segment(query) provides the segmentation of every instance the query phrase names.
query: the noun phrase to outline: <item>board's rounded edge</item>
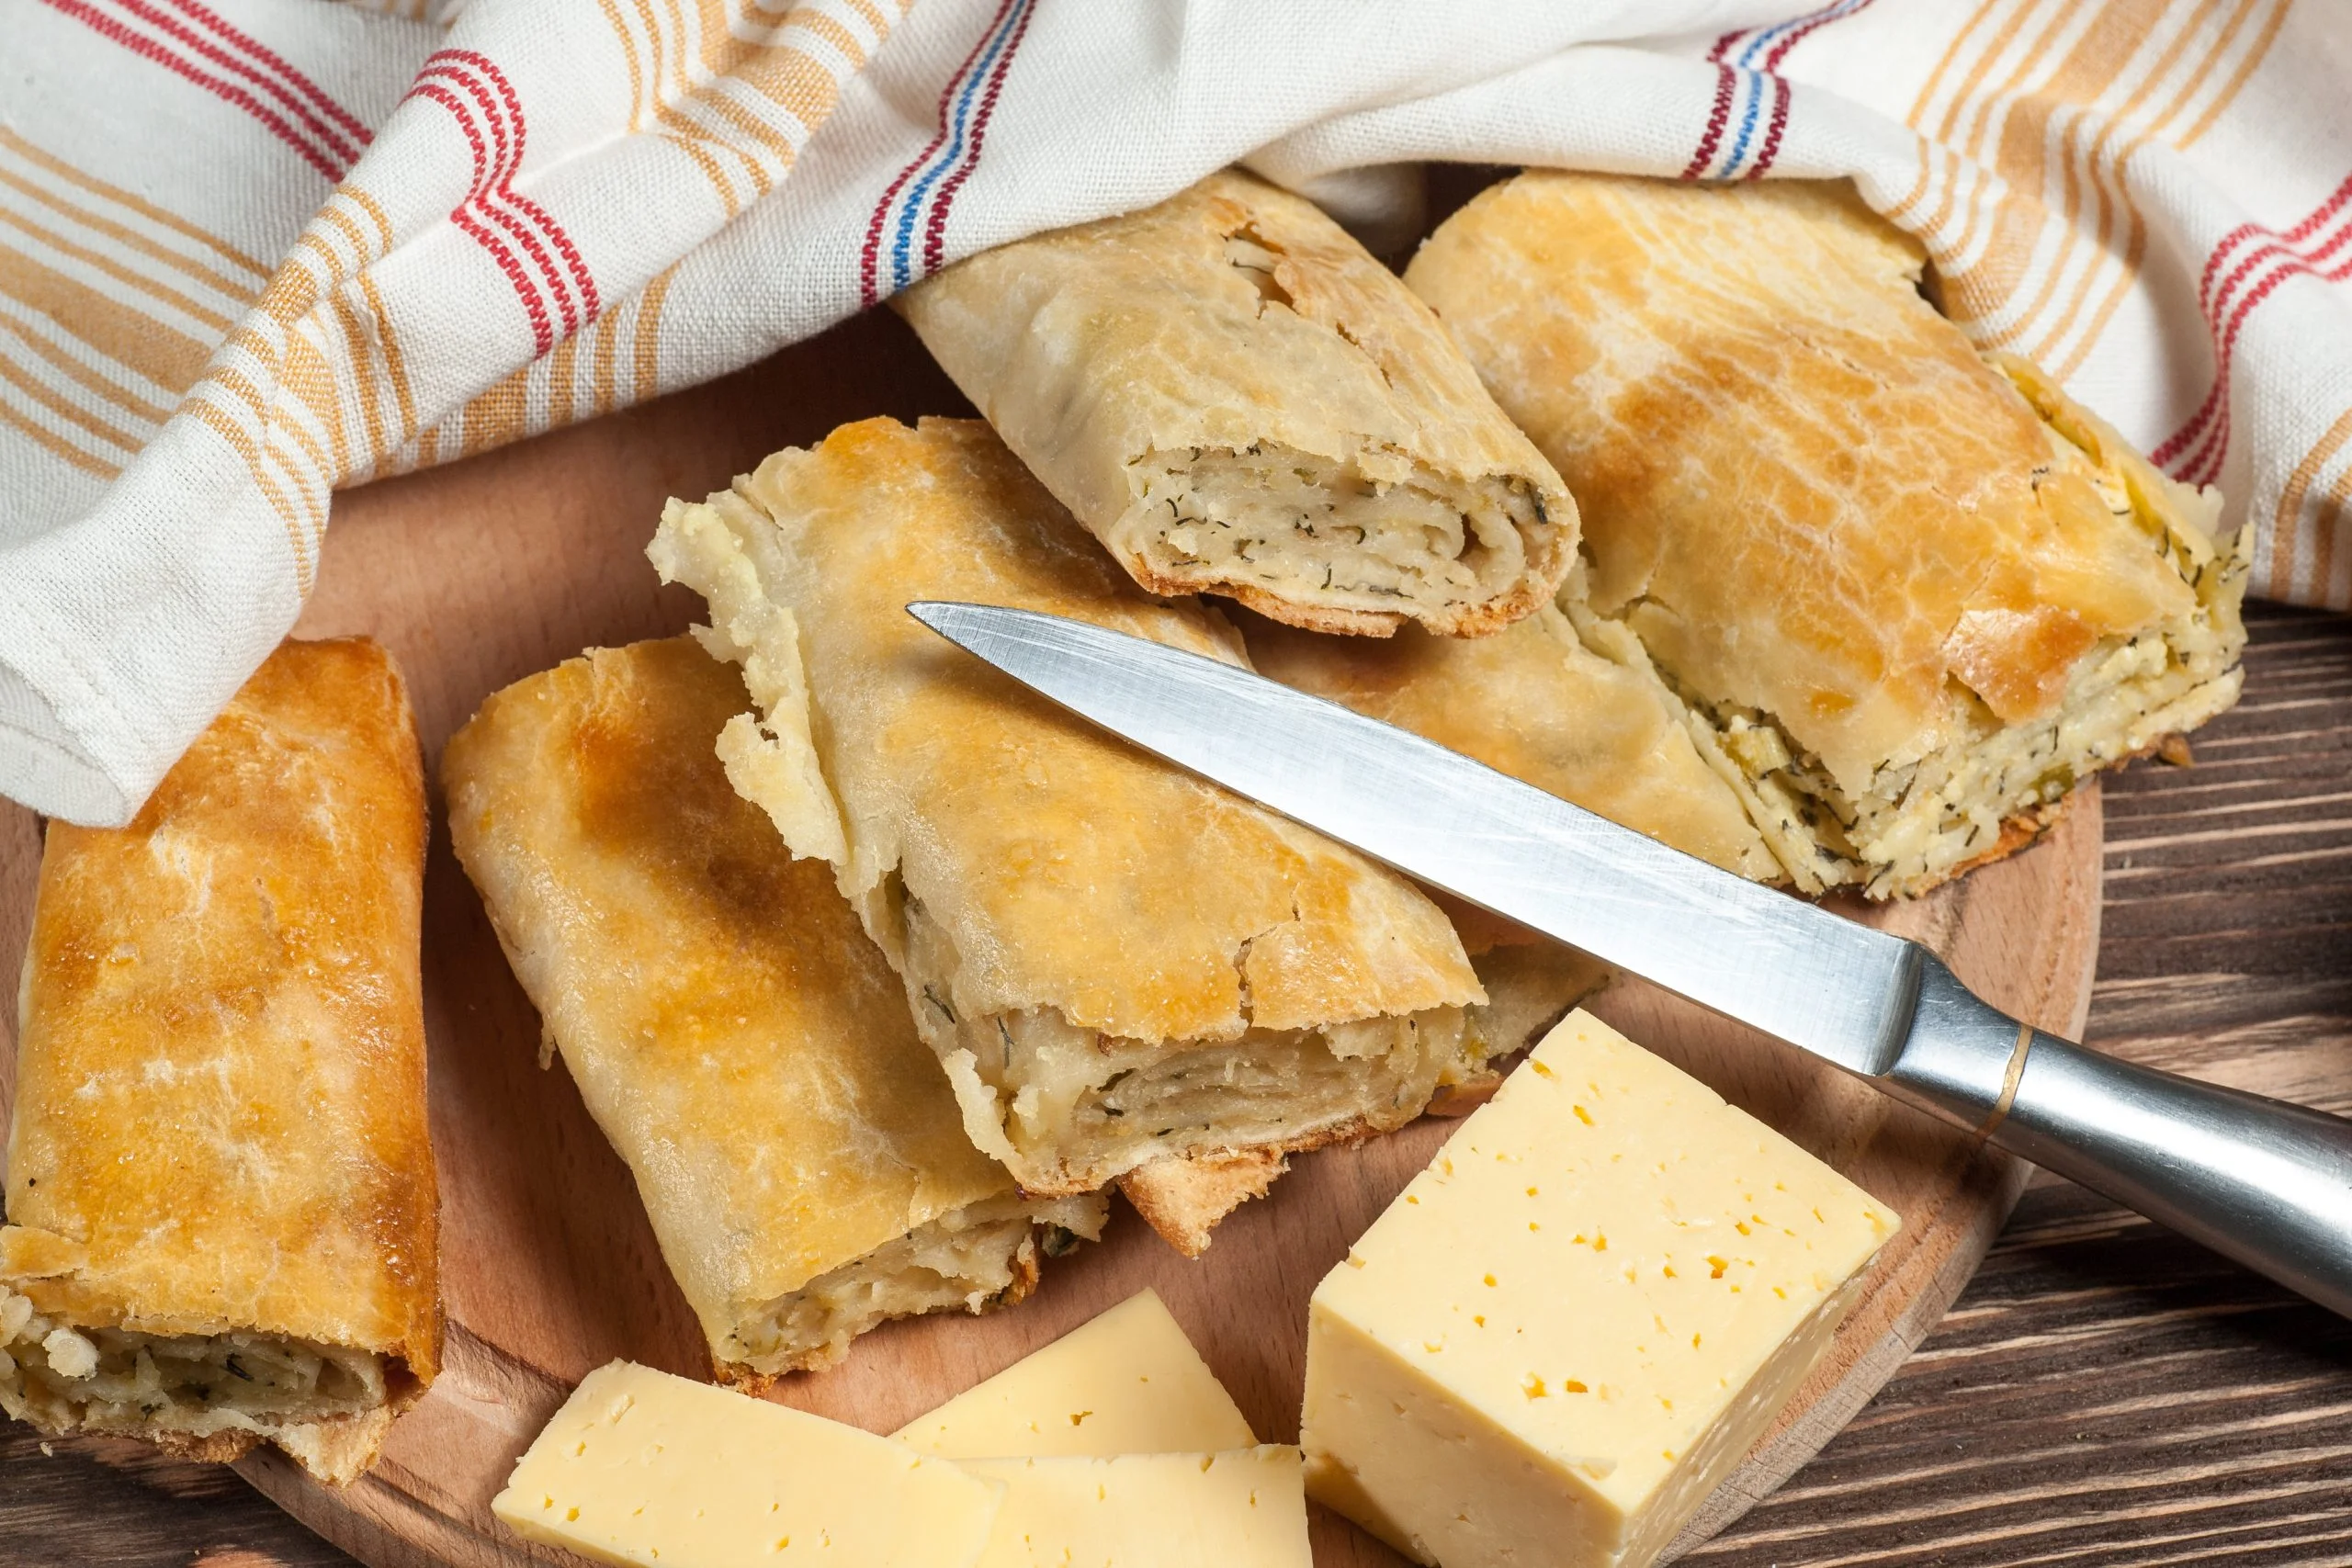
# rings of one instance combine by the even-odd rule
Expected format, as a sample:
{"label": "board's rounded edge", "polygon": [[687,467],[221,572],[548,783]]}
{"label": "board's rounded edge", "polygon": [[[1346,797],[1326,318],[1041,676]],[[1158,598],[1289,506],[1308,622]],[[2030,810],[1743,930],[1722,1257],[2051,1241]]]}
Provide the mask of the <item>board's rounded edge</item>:
{"label": "board's rounded edge", "polygon": [[[1708,1495],[1659,1559],[1669,1563],[1722,1532],[1804,1467],[1873,1398],[1947,1313],[1969,1282],[2021,1197],[2035,1168],[1986,1146],[1971,1164],[1992,1176],[1991,1190],[1969,1233],[1950,1251],[1898,1317],[1850,1361],[1848,1371],[1805,1406],[1776,1423],[1735,1471]],[[2047,963],[2032,978],[2031,997],[2012,999],[2020,1010],[2037,1014],[2036,1021],[2077,1036],[2086,1015],[2095,976],[2104,860],[2103,802],[2096,775],[2070,796],[2067,810],[2041,847],[2044,858],[2032,867],[2050,928],[2032,945]],[[1966,929],[1972,885],[1964,879],[1937,896],[1960,906],[1928,923],[1949,935]]]}

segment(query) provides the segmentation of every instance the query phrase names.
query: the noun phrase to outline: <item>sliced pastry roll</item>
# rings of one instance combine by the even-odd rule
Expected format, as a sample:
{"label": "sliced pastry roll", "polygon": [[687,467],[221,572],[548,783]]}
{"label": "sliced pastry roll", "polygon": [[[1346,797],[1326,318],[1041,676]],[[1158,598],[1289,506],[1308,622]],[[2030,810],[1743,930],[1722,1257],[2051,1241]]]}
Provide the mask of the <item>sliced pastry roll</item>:
{"label": "sliced pastry roll", "polygon": [[592,652],[496,693],[448,745],[442,764],[455,849],[592,1113],[632,1170],[665,1258],[704,1328],[718,1377],[756,1390],[784,1373],[835,1362],[856,1336],[893,1316],[1019,1301],[1036,1281],[1040,1255],[1100,1232],[1104,1205],[1092,1194],[1031,1199],[966,1138],[947,1079],[911,1026],[899,982],[818,861],[795,861],[766,817],[730,788],[713,743],[747,700],[737,671],[682,637]]}
{"label": "sliced pastry roll", "polygon": [[1496,408],[1457,347],[1393,274],[1311,203],[1238,172],[1224,172],[1148,210],[1037,236],[966,259],[900,297],[899,307],[942,365],[1011,446],[1140,583],[1157,592],[1227,594],[1275,619],[1324,631],[1384,636],[1410,622],[1447,635],[1483,635],[1528,614],[1549,595],[1574,557],[1577,507],[1552,468]]}
{"label": "sliced pastry roll", "polygon": [[2225,709],[2237,694],[2244,541],[2215,541],[2219,496],[2175,484],[2029,364],[1984,356],[1919,294],[1924,253],[1841,186],[1770,182],[1724,187],[1589,175],[1531,173],[1482,194],[1430,237],[1406,276],[1464,344],[1498,401],[1556,464],[1582,502],[1591,615],[1625,626],[1733,761],[1758,827],[1801,887],[1860,883],[1873,895],[1910,894],[2030,840],[2076,783]]}
{"label": "sliced pastry roll", "polygon": [[971,1140],[1039,1195],[1088,1191],[1158,1158],[1216,1151],[1298,1149],[1392,1128],[1418,1115],[1437,1089],[1481,1068],[1464,1015],[1483,995],[1447,919],[1409,884],[1352,852],[1105,736],[935,637],[905,613],[915,598],[971,599],[1079,617],[1221,659],[1243,658],[1232,628],[1196,603],[1156,601],[1125,579],[984,424],[880,420],[842,427],[814,450],[786,450],[705,504],[671,503],[649,553],[665,578],[692,585],[711,602],[710,647],[741,662],[763,717],[732,720],[718,744],[738,789],[765,806],[796,850],[834,861],[841,886],[901,975],[917,1025],[953,1080]]}
{"label": "sliced pastry roll", "polygon": [[88,1431],[143,1438],[181,1457],[229,1461],[266,1439],[327,1483],[348,1483],[370,1464],[391,1422],[435,1378],[440,1353],[435,1172],[427,1130],[419,953],[425,812],[418,744],[402,680],[379,646],[354,640],[286,643],[267,660],[168,774],[126,829],[49,826],[26,962],[0,1261],[0,1408],[50,1434]]}

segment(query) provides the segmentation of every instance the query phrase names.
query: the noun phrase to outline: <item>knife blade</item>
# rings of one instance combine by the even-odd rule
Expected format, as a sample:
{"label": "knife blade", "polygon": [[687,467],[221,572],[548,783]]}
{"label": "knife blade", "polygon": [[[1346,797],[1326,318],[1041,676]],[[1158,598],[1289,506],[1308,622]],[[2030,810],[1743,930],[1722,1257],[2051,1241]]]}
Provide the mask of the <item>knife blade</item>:
{"label": "knife blade", "polygon": [[1033,612],[924,602],[908,609],[933,630],[1065,706],[1151,751],[1462,898],[1550,934],[1611,964],[1866,1076],[1883,1070],[1908,1026],[1920,980],[1915,947],[1722,870],[1412,734],[1227,664],[1091,625]]}
{"label": "knife blade", "polygon": [[1973,996],[1930,951],[1717,868],[1414,735],[1220,661],[1079,621],[1014,608],[918,601],[907,609],[931,629],[1035,691],[1128,741],[1452,894],[1529,926],[1873,1082],[1894,1096],[2128,1204],[2352,1317],[2352,1122],[2121,1062],[2020,1023]]}

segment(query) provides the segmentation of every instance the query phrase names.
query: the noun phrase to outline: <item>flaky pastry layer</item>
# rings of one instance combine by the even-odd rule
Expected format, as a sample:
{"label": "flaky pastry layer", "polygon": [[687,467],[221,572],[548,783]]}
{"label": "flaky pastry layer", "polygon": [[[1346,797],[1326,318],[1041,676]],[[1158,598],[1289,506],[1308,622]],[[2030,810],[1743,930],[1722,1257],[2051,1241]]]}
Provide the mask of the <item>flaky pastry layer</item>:
{"label": "flaky pastry layer", "polygon": [[426,824],[421,759],[404,683],[383,648],[352,638],[281,644],[173,768],[128,829],[49,828],[25,968],[0,1269],[8,1350],[0,1405],[50,1430],[97,1429],[148,1438],[196,1458],[232,1458],[266,1438],[323,1480],[344,1483],[364,1469],[390,1422],[436,1374],[440,1348],[436,1179],[428,1133],[419,948]]}
{"label": "flaky pastry layer", "polygon": [[2190,597],[2178,612],[2136,633],[2100,635],[2055,671],[2060,689],[2032,711],[2004,716],[1967,689],[1953,690],[1945,739],[1914,761],[1891,761],[1873,771],[1861,792],[1849,791],[1769,713],[1691,697],[1686,711],[1703,745],[1727,763],[1765,840],[1807,891],[1854,884],[1874,897],[1916,896],[1966,870],[2022,848],[2056,821],[2065,797],[2081,779],[2152,751],[2165,737],[2189,732],[2234,704],[2242,684],[2243,619],[2250,533],[2215,545],[2210,533],[2218,501],[2171,483],[2027,362],[2006,357],[1995,360],[2045,420],[2053,473],[2080,480],[2111,521],[2132,529],[2177,572]]}
{"label": "flaky pastry layer", "polygon": [[[1457,750],[1498,770],[1728,870],[1760,880],[1779,880],[1782,869],[1750,822],[1738,794],[1690,736],[1684,705],[1667,690],[1633,638],[1601,634],[1589,644],[1557,606],[1548,605],[1495,636],[1475,639],[1436,637],[1412,628],[1381,644],[1329,638],[1253,620],[1243,626],[1252,660],[1261,673]],[[1579,601],[1581,582],[1574,573],[1564,596]]]}
{"label": "flaky pastry layer", "polygon": [[[1487,998],[1463,1010],[1459,1063],[1425,1103],[1429,1114],[1463,1115],[1494,1093],[1512,1058],[1610,977],[1606,966],[1584,954],[1467,906],[1453,904],[1450,908]],[[1287,1168],[1288,1156],[1333,1144],[1351,1144],[1388,1129],[1367,1117],[1301,1138],[1187,1151],[1149,1159],[1120,1176],[1120,1191],[1154,1229],[1180,1251],[1195,1258],[1208,1247],[1215,1225],[1241,1203],[1266,1195],[1273,1179]]]}

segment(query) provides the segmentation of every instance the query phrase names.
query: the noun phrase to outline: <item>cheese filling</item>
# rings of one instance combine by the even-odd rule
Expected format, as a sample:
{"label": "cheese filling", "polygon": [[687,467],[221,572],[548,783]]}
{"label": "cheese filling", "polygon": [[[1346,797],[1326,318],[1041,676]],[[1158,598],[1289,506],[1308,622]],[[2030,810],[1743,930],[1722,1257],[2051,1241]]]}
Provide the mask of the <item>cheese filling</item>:
{"label": "cheese filling", "polygon": [[44,1430],[168,1432],[200,1438],[232,1429],[269,1435],[291,1417],[307,1422],[380,1409],[387,1402],[387,1359],[378,1354],[244,1331],[180,1336],[153,1335],[119,1328],[70,1325],[38,1312],[28,1299],[0,1290],[0,1407],[14,1418],[36,1421]]}
{"label": "cheese filling", "polygon": [[1272,598],[1393,615],[1408,604],[1422,609],[1464,610],[1505,595],[1528,573],[1528,538],[1551,525],[1540,497],[1520,481],[1492,477],[1467,483],[1443,478],[1395,455],[1367,453],[1359,460],[1344,462],[1263,442],[1243,450],[1204,448],[1150,452],[1129,467],[1140,498],[1117,527],[1117,545],[1142,557],[1154,575],[1196,591],[1253,585]]}
{"label": "cheese filling", "polygon": [[747,1317],[728,1336],[723,1360],[766,1377],[839,1362],[853,1340],[887,1319],[959,1308],[972,1314],[1023,1299],[1038,1279],[1040,1257],[1061,1256],[1080,1238],[1098,1239],[1107,1213],[1102,1197],[1092,1193],[1043,1201],[1008,1193],[943,1215],[774,1301]]}

